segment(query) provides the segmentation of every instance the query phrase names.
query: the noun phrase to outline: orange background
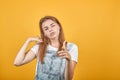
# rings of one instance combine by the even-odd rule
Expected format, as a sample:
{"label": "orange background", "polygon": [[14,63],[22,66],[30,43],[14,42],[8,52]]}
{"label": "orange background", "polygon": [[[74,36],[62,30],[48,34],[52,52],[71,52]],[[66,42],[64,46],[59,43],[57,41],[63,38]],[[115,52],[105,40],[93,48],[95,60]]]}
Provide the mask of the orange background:
{"label": "orange background", "polygon": [[[120,80],[120,1],[118,0],[18,0],[1,0],[0,3],[0,80],[33,80],[35,75],[35,72],[36,60],[33,61],[27,64],[20,67],[15,67],[13,64],[16,54],[23,44],[28,37],[33,36],[40,35],[39,32],[39,26],[38,26],[40,18],[46,15],[51,15],[57,17],[61,23],[63,27],[66,40],[77,44],[79,48],[79,58],[78,63],[75,70],[74,79],[72,80]],[[28,48],[29,48],[33,45],[32,42]]]}

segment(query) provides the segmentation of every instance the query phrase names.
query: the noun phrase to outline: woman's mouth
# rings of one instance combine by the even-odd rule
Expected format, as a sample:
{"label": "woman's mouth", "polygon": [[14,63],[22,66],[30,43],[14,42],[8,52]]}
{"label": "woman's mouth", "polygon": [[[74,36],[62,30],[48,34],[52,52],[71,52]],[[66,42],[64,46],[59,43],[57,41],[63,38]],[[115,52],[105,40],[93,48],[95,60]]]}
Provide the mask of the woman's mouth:
{"label": "woman's mouth", "polygon": [[50,36],[52,36],[56,33],[54,32],[52,32],[51,31]]}

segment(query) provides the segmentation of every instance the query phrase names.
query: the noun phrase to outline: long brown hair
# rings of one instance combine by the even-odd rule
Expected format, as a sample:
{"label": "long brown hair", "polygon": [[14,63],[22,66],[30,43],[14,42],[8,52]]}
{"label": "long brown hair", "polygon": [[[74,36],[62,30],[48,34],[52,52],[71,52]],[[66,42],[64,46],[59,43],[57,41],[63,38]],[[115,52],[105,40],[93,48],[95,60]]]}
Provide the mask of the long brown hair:
{"label": "long brown hair", "polygon": [[65,40],[64,34],[63,31],[62,26],[58,20],[58,19],[52,16],[44,16],[44,17],[40,19],[39,24],[40,31],[42,40],[43,40],[43,42],[39,44],[39,60],[42,62],[40,63],[44,63],[44,57],[46,53],[47,46],[49,42],[49,39],[46,37],[45,37],[42,27],[42,23],[49,19],[55,22],[59,25],[60,29],[59,34],[59,38],[58,38],[60,46],[59,47],[58,51],[62,49],[63,43]]}

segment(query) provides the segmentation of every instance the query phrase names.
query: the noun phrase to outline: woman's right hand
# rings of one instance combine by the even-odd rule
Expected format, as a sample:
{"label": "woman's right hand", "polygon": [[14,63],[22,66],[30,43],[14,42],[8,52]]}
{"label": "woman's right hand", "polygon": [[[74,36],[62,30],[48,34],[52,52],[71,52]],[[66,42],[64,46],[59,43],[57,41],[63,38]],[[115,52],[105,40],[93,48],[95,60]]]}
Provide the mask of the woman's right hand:
{"label": "woman's right hand", "polygon": [[35,36],[33,37],[29,37],[27,40],[27,41],[32,42],[36,41],[34,42],[38,43],[43,42],[41,38],[39,36]]}
{"label": "woman's right hand", "polygon": [[36,57],[35,53],[33,53],[30,49],[27,53],[26,51],[27,47],[29,43],[29,42],[33,42],[34,41],[38,43],[42,42],[42,39],[40,37],[36,36],[35,37],[31,37],[27,38],[27,39],[23,45],[20,49],[19,52],[18,52],[16,57],[14,61],[14,65],[18,66],[22,65],[31,61]]}

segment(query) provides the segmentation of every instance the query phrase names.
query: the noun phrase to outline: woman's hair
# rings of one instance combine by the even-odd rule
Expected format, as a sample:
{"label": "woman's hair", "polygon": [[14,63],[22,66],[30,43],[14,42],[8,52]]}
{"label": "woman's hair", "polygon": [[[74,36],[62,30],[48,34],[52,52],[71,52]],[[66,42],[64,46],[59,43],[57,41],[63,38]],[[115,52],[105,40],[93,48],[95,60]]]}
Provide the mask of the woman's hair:
{"label": "woman's hair", "polygon": [[57,18],[56,18],[52,16],[44,16],[44,17],[40,19],[39,26],[42,40],[44,41],[40,43],[39,46],[39,54],[38,52],[39,56],[39,61],[40,59],[41,63],[44,63],[44,58],[46,51],[48,43],[50,43],[49,39],[46,37],[43,31],[42,26],[43,22],[45,22],[47,20],[51,20],[55,22],[59,25],[60,29],[59,34],[59,38],[58,38],[60,46],[59,47],[58,51],[62,49],[63,43],[65,40],[63,30],[61,25]]}

